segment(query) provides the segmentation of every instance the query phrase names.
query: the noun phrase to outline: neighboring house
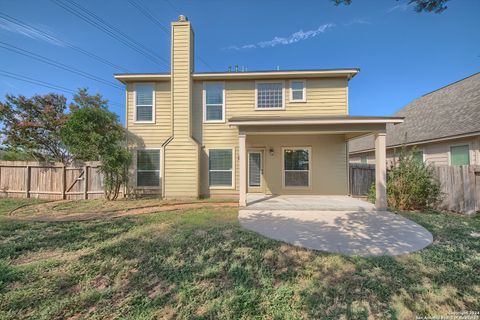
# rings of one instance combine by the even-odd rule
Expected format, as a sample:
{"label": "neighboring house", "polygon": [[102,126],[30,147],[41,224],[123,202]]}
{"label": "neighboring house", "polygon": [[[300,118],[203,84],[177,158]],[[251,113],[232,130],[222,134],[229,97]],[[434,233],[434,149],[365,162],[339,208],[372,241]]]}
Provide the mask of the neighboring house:
{"label": "neighboring house", "polygon": [[398,123],[402,121],[399,117],[370,117],[348,116],[348,82],[360,71],[354,68],[346,69],[237,72],[194,72],[194,40],[191,25],[183,15],[172,24],[171,73],[118,74],[114,77],[126,85],[126,126],[129,133],[129,144],[134,151],[134,163],[130,188],[139,193],[158,194],[165,198],[190,198],[215,196],[238,197],[241,205],[246,205],[246,193],[325,195],[347,195],[349,190],[347,140],[353,137],[373,133],[376,137],[380,167],[377,171],[377,208],[386,208],[385,186],[385,128],[387,123]]}
{"label": "neighboring house", "polygon": [[[387,125],[387,162],[389,166],[397,159],[403,146],[408,149],[413,147],[417,150],[415,155],[420,160],[437,165],[480,165],[480,72],[424,95],[407,105],[394,115],[404,117],[404,123],[395,125]],[[374,144],[372,135],[352,140],[349,143],[350,162],[371,163],[375,162]]]}

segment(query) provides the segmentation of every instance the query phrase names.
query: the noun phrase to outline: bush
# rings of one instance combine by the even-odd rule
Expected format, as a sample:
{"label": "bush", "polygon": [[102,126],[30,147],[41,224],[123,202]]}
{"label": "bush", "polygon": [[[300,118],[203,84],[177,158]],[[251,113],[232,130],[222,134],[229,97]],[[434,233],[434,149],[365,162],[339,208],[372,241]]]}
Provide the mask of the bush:
{"label": "bush", "polygon": [[[387,171],[387,202],[389,207],[400,210],[422,210],[429,209],[435,206],[441,199],[440,185],[434,174],[432,167],[419,160],[414,156],[415,149],[408,151],[402,150],[398,161]],[[375,184],[373,184],[370,189],[368,196],[369,201],[375,202]]]}

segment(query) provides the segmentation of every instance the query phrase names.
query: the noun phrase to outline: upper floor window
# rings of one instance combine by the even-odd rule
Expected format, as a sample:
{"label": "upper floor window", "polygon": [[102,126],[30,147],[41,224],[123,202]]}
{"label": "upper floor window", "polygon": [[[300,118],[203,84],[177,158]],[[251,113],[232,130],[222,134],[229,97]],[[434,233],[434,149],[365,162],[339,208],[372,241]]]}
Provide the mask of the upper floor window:
{"label": "upper floor window", "polygon": [[270,82],[256,82],[256,109],[264,109],[268,110],[275,109],[284,109],[284,82],[282,81]]}
{"label": "upper floor window", "polygon": [[146,122],[151,123],[155,122],[154,117],[154,88],[153,84],[135,84],[135,122]]}
{"label": "upper floor window", "polygon": [[225,120],[224,116],[225,112],[224,91],[224,83],[215,82],[205,82],[204,85],[203,103],[204,109],[203,107],[204,121],[207,122],[224,122]]}
{"label": "upper floor window", "polygon": [[304,80],[294,80],[290,81],[290,101],[293,102],[305,102],[306,100],[306,85]]}
{"label": "upper floor window", "polygon": [[469,150],[469,145],[458,145],[456,146],[451,146],[450,149],[450,164],[453,165],[469,165],[470,163]]}

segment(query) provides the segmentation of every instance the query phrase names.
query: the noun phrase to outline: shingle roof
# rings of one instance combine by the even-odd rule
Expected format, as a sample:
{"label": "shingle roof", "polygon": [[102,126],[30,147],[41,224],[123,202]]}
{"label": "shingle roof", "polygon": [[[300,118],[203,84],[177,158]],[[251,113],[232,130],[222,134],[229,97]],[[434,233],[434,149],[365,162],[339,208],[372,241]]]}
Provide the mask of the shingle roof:
{"label": "shingle roof", "polygon": [[[480,132],[480,72],[419,97],[394,114],[394,116],[400,116],[405,118],[403,123],[395,125],[387,124],[387,147],[391,147],[404,144],[426,141],[434,139],[443,138],[476,132]],[[373,135],[363,137],[349,141],[349,151],[352,152],[374,149]]]}

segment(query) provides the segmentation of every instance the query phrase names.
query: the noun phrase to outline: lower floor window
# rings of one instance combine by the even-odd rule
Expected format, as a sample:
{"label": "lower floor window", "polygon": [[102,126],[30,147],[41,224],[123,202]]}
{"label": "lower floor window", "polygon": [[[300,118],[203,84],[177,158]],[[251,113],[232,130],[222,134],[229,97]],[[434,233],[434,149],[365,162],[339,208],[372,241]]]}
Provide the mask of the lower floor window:
{"label": "lower floor window", "polygon": [[160,185],[160,150],[137,150],[137,187],[154,187]]}
{"label": "lower floor window", "polygon": [[284,148],[283,151],[283,175],[284,187],[310,187],[310,162],[311,148]]}
{"label": "lower floor window", "polygon": [[233,149],[209,149],[209,186],[214,187],[233,187]]}

